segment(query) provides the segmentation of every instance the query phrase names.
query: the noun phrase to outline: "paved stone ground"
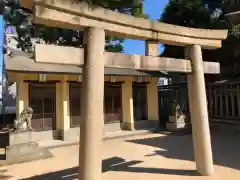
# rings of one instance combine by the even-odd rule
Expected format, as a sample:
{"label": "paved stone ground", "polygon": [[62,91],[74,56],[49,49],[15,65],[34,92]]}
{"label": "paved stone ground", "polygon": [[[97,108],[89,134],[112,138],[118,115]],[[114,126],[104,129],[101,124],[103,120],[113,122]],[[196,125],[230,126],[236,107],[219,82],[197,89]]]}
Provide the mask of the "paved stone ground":
{"label": "paved stone ground", "polygon": [[[149,179],[180,180],[240,180],[240,132],[228,132],[222,133],[212,133],[212,140],[215,165],[215,172],[213,176],[209,177],[202,177],[197,175],[195,171],[195,164],[193,161],[192,140],[190,135],[169,135],[167,136],[159,134],[143,135],[138,136],[104,141],[103,146],[103,180],[128,180],[133,179],[144,180]],[[0,171],[0,179],[19,180],[72,180],[77,179],[78,149],[78,145],[66,146],[68,147],[55,148],[50,150],[55,157],[43,160],[10,166],[2,167]]]}

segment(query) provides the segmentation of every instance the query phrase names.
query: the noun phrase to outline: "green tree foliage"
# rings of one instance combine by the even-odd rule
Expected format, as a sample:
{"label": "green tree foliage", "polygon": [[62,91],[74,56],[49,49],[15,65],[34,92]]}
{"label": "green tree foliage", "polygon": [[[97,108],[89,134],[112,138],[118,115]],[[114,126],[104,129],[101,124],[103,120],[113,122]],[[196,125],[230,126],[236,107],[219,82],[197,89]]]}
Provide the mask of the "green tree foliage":
{"label": "green tree foliage", "polygon": [[211,19],[211,11],[207,8],[205,6],[204,2],[201,0],[180,0],[182,1],[176,0],[169,0],[169,3],[167,4],[161,17],[161,21],[173,24],[190,27],[199,28],[211,28],[215,22],[214,19]]}
{"label": "green tree foliage", "polygon": [[223,0],[223,7],[225,11],[225,13],[233,12],[238,11],[240,11],[240,0]]}
{"label": "green tree foliage", "polygon": [[[17,2],[17,0],[6,0],[5,15],[5,20],[8,25],[15,25],[18,36],[18,40],[19,44],[18,45],[22,50],[31,52],[32,47],[31,38],[34,37],[42,39],[47,43],[51,44],[55,44],[68,46],[81,47],[83,40],[83,33],[80,31],[65,29],[48,27],[41,25],[33,25],[29,19],[31,16],[31,12],[27,11],[26,9],[22,9]],[[78,0],[81,1],[86,1],[95,5],[98,5],[112,10],[117,11],[131,15],[141,17],[148,17],[142,14],[142,4],[143,0]],[[106,37],[106,50],[113,52],[123,52],[123,45],[124,39],[119,38],[115,37]]]}
{"label": "green tree foliage", "polygon": [[[185,0],[169,0],[169,2],[166,6],[162,15],[160,21],[167,23],[189,27],[197,28],[210,29],[229,29],[228,39],[224,41],[221,49],[213,50],[203,50],[203,57],[205,61],[217,61],[221,63],[221,67],[225,68],[230,67],[221,75],[226,76],[234,76],[239,73],[240,65],[240,53],[239,49],[240,45],[240,24],[233,24],[225,18],[226,13],[232,12],[240,9],[240,1],[236,0]],[[184,48],[171,46],[166,45],[165,50],[162,56],[167,56],[180,58],[184,58]]]}

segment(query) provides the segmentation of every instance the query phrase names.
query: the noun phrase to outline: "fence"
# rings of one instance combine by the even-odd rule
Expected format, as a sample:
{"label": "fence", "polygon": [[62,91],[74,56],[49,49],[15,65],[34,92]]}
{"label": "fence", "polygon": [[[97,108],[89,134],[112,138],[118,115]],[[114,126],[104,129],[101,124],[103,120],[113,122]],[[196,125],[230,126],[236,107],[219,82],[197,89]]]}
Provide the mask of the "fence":
{"label": "fence", "polygon": [[[208,109],[210,120],[216,122],[240,124],[240,82],[221,82],[217,83],[212,83],[207,85],[206,88],[208,104]],[[177,84],[173,85],[162,86],[158,88],[159,96],[159,114],[162,121],[162,126],[164,126],[165,122],[168,121],[168,118],[171,113],[172,105],[174,99],[179,103],[182,108],[184,113],[189,117],[188,95],[187,88],[187,84]]]}

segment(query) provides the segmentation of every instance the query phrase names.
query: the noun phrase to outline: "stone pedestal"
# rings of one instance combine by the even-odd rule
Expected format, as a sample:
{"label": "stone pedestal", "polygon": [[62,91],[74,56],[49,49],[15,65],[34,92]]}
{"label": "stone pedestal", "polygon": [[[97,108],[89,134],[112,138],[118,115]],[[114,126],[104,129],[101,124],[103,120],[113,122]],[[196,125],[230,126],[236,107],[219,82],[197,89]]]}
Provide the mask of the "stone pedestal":
{"label": "stone pedestal", "polygon": [[4,132],[0,133],[0,135],[5,135],[4,142],[7,146],[6,147],[6,160],[2,160],[0,161],[0,165],[5,165],[16,164],[25,162],[30,161],[42,159],[52,157],[52,154],[45,148],[43,148],[39,147],[38,142],[34,141],[33,139],[30,131],[25,131],[13,132],[9,131],[11,132]]}
{"label": "stone pedestal", "polygon": [[177,115],[171,115],[173,116],[169,116],[169,122],[167,122],[167,130],[172,131],[176,131],[184,129],[186,126],[185,119],[185,115],[175,116]]}

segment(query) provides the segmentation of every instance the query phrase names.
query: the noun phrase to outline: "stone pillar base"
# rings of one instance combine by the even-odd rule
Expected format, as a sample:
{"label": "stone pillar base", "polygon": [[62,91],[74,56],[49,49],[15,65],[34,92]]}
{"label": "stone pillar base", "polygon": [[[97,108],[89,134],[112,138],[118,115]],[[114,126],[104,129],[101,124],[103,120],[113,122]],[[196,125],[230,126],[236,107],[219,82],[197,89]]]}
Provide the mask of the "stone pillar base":
{"label": "stone pillar base", "polygon": [[122,130],[134,131],[135,130],[134,125],[134,123],[124,122],[123,121],[120,125]]}
{"label": "stone pillar base", "polygon": [[64,141],[68,141],[74,139],[70,136],[73,135],[68,131],[70,130],[60,130],[59,133],[59,138]]}

